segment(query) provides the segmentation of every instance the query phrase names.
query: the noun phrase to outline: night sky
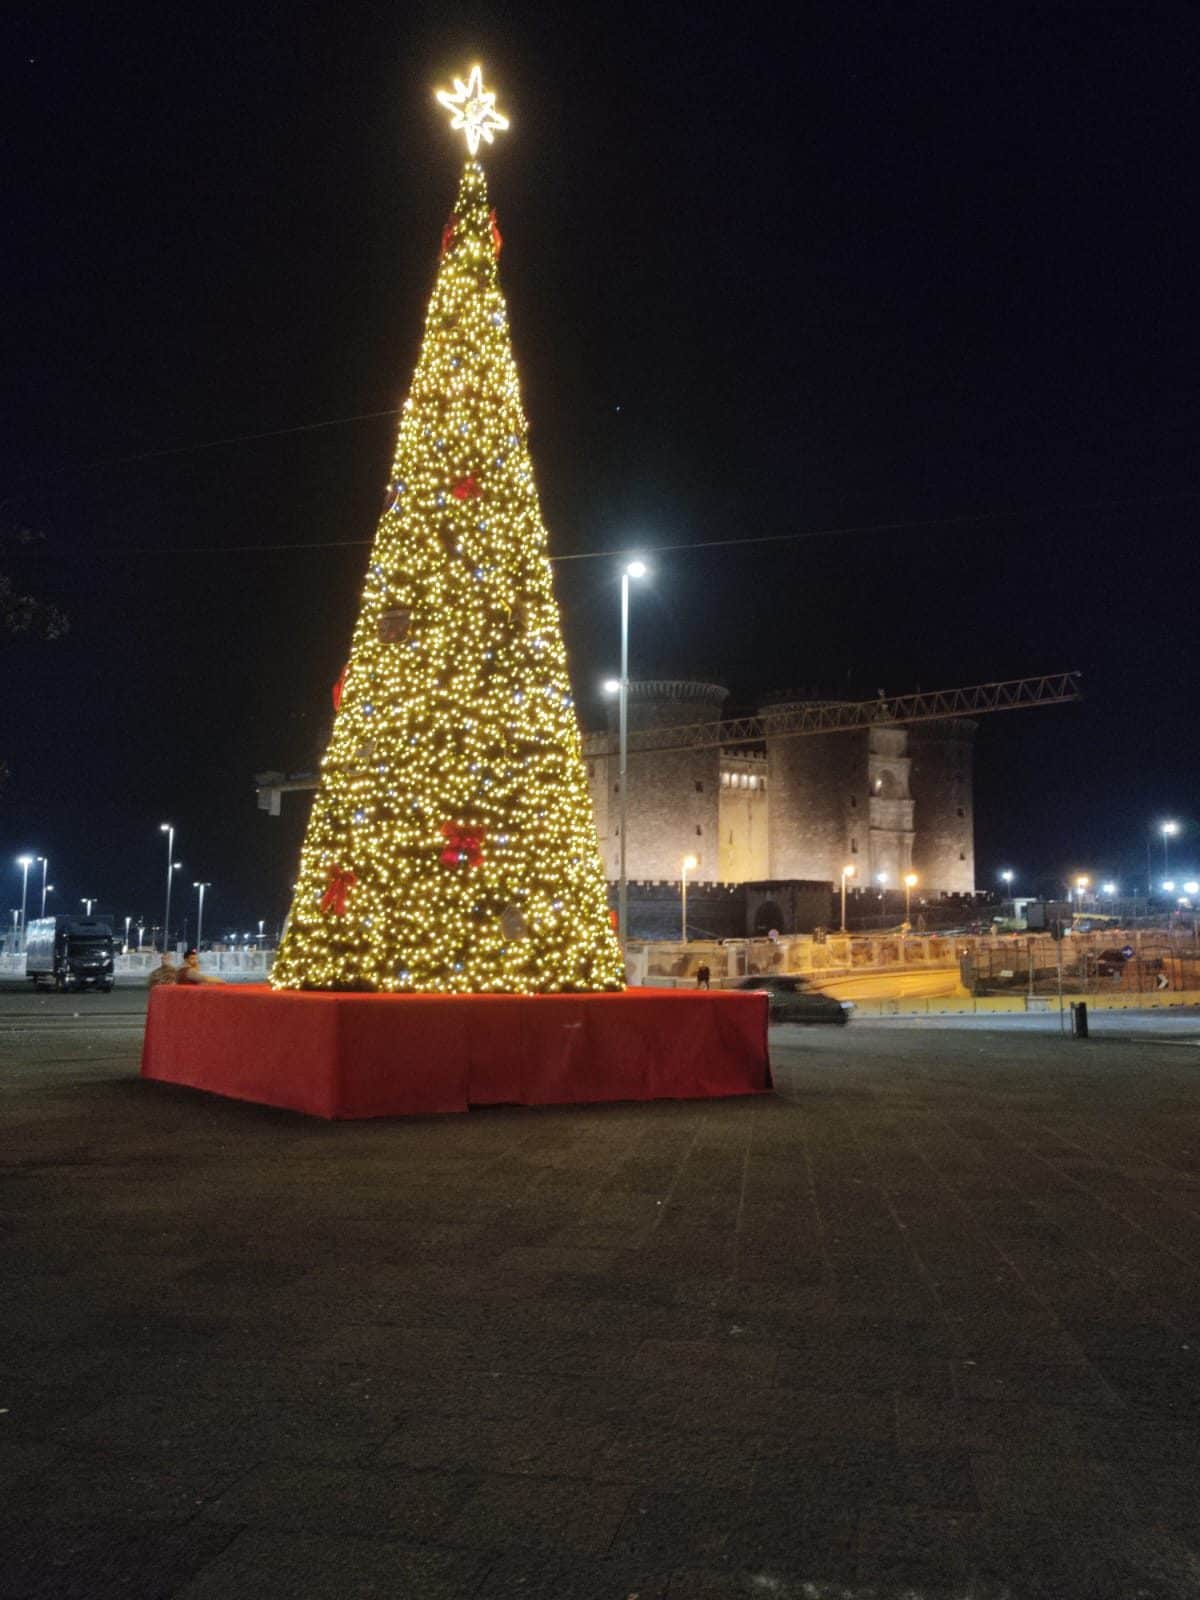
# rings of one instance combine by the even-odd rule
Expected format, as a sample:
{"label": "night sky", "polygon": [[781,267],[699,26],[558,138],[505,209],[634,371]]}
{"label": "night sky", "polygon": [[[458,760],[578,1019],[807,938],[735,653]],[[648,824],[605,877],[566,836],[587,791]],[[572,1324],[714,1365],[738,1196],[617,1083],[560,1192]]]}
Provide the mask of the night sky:
{"label": "night sky", "polygon": [[[1148,827],[1164,815],[1185,823],[1171,865],[1200,864],[1195,723],[1200,411],[1196,233],[1200,13],[1190,4],[999,6],[396,6],[342,4],[24,10],[2,36],[3,366],[0,481],[3,522],[42,530],[43,544],[0,553],[0,567],[71,616],[65,640],[2,645],[0,840],[7,908],[19,900],[18,851],[48,853],[60,910],[93,893],[112,914],[161,914],[164,818],[177,824],[184,881],[212,880],[208,933],[284,914],[307,804],[294,798],[277,820],[254,809],[254,772],[311,765],[320,754],[365,566],[371,536],[391,458],[395,418],[341,422],[398,406],[411,374],[462,152],[431,92],[478,59],[513,127],[484,158],[505,241],[501,266],[552,551],[561,555],[806,532],[806,539],[662,556],[634,614],[632,672],[721,680],[742,707],[789,687],[865,697],[1070,668],[1084,671],[1084,705],[984,719],[977,744],[978,883],[1011,865],[1022,888],[1080,870],[1144,881]],[[586,559],[557,569],[566,636],[585,724],[603,719],[597,684],[617,663],[616,563]]]}

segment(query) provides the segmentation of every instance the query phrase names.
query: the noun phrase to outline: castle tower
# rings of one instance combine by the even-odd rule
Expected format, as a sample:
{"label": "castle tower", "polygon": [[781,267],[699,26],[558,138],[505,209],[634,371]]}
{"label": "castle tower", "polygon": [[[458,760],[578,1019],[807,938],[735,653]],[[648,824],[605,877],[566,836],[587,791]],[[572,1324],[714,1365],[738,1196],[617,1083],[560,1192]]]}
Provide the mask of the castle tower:
{"label": "castle tower", "polygon": [[[826,734],[767,740],[767,769],[770,792],[769,829],[770,878],[835,881],[846,863],[855,864],[859,883],[869,871],[870,827],[867,745],[861,734]],[[798,702],[765,706],[762,713],[786,711]]]}
{"label": "castle tower", "polygon": [[[683,856],[693,854],[699,865],[688,874],[691,882],[716,882],[719,878],[720,752],[715,742],[705,749],[629,752],[627,875],[630,881],[678,880]],[[682,680],[630,681],[628,702],[630,733],[694,723],[718,723],[728,691],[720,685]],[[594,757],[587,766],[605,873],[611,882],[619,875],[619,790],[616,707],[609,706],[609,730],[615,751],[610,757]]]}
{"label": "castle tower", "polygon": [[965,718],[914,725],[907,732],[912,761],[910,778],[917,826],[911,865],[920,878],[920,893],[934,896],[945,893],[972,893],[975,888],[973,816],[973,747],[978,724]]}

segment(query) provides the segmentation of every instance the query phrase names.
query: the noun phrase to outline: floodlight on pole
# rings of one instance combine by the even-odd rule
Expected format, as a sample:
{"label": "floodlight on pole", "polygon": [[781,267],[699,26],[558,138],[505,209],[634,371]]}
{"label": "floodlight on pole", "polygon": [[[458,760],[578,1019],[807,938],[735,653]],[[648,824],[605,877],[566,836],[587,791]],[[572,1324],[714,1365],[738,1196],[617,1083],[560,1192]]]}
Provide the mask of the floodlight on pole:
{"label": "floodlight on pole", "polygon": [[1014,879],[1014,873],[1010,868],[1000,871],[999,876],[1006,886],[1006,891],[1011,899],[1012,896],[1012,886]]}
{"label": "floodlight on pole", "polygon": [[85,897],[80,897],[82,903],[85,907],[85,914],[89,919],[92,915],[92,908],[95,903],[96,897]]}
{"label": "floodlight on pole", "polygon": [[42,865],[41,907],[40,914],[44,919],[46,912],[46,900],[50,887],[47,882],[48,864],[48,857],[38,855],[37,859]]}

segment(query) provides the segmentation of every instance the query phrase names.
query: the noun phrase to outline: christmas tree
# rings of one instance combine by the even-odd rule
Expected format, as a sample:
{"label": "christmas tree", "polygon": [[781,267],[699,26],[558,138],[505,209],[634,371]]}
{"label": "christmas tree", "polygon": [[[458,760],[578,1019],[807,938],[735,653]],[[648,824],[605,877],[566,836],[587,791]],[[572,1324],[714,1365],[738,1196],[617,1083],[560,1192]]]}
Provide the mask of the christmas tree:
{"label": "christmas tree", "polygon": [[290,919],[271,977],[276,988],[528,993],[622,988],[624,967],[610,921],[550,565],[498,270],[501,237],[476,151],[504,122],[475,70],[440,97],[465,132],[470,152],[448,224],[416,371],[401,416],[392,477],[372,549],[349,658],[334,690],[336,716],[305,838]]}

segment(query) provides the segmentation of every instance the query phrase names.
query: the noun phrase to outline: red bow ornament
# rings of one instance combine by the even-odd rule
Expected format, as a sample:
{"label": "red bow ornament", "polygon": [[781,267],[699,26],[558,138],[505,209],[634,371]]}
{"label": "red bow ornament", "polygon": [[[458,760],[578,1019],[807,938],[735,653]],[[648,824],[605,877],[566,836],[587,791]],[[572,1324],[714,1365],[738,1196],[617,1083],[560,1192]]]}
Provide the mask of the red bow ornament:
{"label": "red bow ornament", "polygon": [[348,908],[348,892],[357,882],[356,876],[352,870],[347,870],[338,865],[332,865],[329,870],[326,888],[320,903],[320,910],[330,911],[337,916],[344,916]]}
{"label": "red bow ornament", "polygon": [[338,679],[332,687],[331,696],[333,707],[335,713],[339,710],[342,701],[346,677],[348,670],[348,663],[343,669]]}
{"label": "red bow ornament", "polygon": [[484,830],[475,826],[466,826],[452,821],[441,824],[441,833],[447,842],[439,856],[443,865],[455,867],[464,865],[473,868],[483,864],[483,842],[486,836]]}
{"label": "red bow ornament", "polygon": [[452,215],[444,227],[442,236],[440,256],[442,259],[452,247],[455,239],[455,233],[458,220],[457,215]]}
{"label": "red bow ornament", "polygon": [[503,245],[503,239],[499,228],[496,210],[492,208],[489,213],[489,220],[494,256],[498,258]]}
{"label": "red bow ornament", "polygon": [[460,500],[465,500],[478,497],[481,491],[473,476],[469,474],[454,485],[451,491],[454,497]]}

